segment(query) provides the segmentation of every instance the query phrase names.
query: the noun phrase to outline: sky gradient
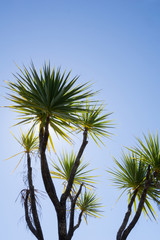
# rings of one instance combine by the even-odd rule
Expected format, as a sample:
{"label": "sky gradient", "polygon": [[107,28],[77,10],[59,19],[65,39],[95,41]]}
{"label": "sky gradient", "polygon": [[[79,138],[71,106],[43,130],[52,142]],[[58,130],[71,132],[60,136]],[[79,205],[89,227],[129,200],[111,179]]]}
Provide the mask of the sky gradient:
{"label": "sky gradient", "polygon": [[[100,219],[88,218],[88,225],[83,221],[82,225],[75,233],[73,240],[91,239],[114,240],[118,229],[121,223],[127,207],[127,197],[122,197],[117,204],[116,201],[120,193],[111,184],[110,177],[105,170],[113,166],[113,156],[120,160],[122,147],[135,145],[135,137],[142,137],[142,133],[155,133],[160,130],[159,98],[160,92],[160,0],[126,0],[84,1],[62,0],[58,1],[50,0],[43,1],[39,0],[11,0],[1,2],[0,15],[0,27],[1,33],[0,56],[1,69],[0,74],[0,106],[8,105],[6,98],[5,80],[15,80],[12,74],[18,71],[16,64],[21,67],[30,65],[31,59],[39,70],[46,61],[50,61],[51,66],[60,67],[63,69],[72,70],[72,76],[80,75],[80,82],[92,81],[94,90],[101,90],[97,98],[104,101],[107,111],[113,112],[112,117],[116,124],[111,140],[105,140],[106,147],[98,148],[91,140],[88,144],[84,158],[91,163],[91,168],[96,168],[96,174],[100,176],[97,191],[104,206],[104,216]],[[17,196],[24,187],[22,180],[23,176],[23,162],[12,175],[11,173],[19,160],[19,156],[7,161],[3,161],[21,150],[9,130],[15,122],[16,114],[5,108],[1,108],[1,172],[0,176],[1,196],[0,212],[1,238],[6,240],[35,239],[26,228],[23,209]],[[142,216],[134,229],[129,236],[127,240],[149,239],[158,239],[160,234],[159,211],[155,205],[158,214],[157,223]],[[46,240],[57,239],[57,230],[54,210],[49,200],[45,197],[41,200],[43,209],[41,218]],[[35,165],[35,180],[39,189],[44,190],[41,179],[38,175],[39,171],[38,158]],[[66,143],[60,144],[57,140],[55,144],[59,153],[61,152],[61,147],[68,148]],[[78,148],[81,142],[81,137],[75,140],[74,148]],[[18,128],[11,128],[15,135],[19,132]]]}

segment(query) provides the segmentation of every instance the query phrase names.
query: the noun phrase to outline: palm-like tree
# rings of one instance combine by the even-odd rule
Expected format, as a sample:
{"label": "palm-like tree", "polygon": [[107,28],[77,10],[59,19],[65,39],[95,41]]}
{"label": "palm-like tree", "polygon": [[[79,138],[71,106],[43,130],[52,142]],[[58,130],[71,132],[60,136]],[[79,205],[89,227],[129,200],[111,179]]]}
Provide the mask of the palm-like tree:
{"label": "palm-like tree", "polygon": [[[23,123],[32,123],[32,128],[37,124],[39,124],[39,150],[41,161],[41,171],[44,184],[46,191],[54,206],[57,214],[58,223],[59,239],[68,240],[67,236],[66,213],[66,202],[71,193],[74,180],[81,158],[88,141],[87,139],[88,133],[99,139],[103,136],[107,137],[111,134],[105,132],[105,128],[109,128],[110,124],[108,121],[108,114],[102,115],[102,107],[89,109],[89,101],[86,107],[86,100],[87,99],[95,94],[91,91],[88,83],[84,84],[77,84],[78,78],[77,76],[70,80],[70,72],[61,74],[60,69],[56,71],[55,69],[51,70],[50,65],[45,64],[43,69],[38,74],[33,62],[28,70],[25,66],[22,71],[19,67],[20,73],[15,74],[16,82],[8,82],[8,88],[10,91],[8,98],[13,104],[9,107],[11,108],[20,114],[20,116],[18,124]],[[59,135],[65,139],[70,141],[70,138],[67,132],[73,131],[73,127],[78,127],[82,128],[83,125],[83,140],[73,165],[65,190],[60,199],[58,198],[55,187],[50,174],[46,154],[46,149],[49,137],[51,139],[49,128],[50,127],[54,130],[57,135]],[[81,122],[84,122],[83,113],[89,113],[89,115],[93,117],[86,119],[84,124]],[[77,196],[80,194],[82,186],[80,186]],[[80,114],[82,118],[80,121]]]}
{"label": "palm-like tree", "polygon": [[[126,190],[129,196],[129,200],[128,209],[126,213],[121,226],[117,234],[117,240],[125,240],[137,222],[140,216],[142,211],[149,216],[149,212],[156,219],[156,214],[149,200],[153,200],[160,204],[160,192],[157,186],[158,176],[159,176],[157,168],[158,164],[157,158],[159,154],[159,150],[158,137],[153,136],[149,135],[149,140],[145,135],[146,146],[139,138],[138,141],[139,145],[133,148],[131,153],[127,154],[122,153],[122,164],[116,160],[115,161],[117,168],[110,171],[113,177],[112,179],[114,184],[119,188],[123,190],[123,194]],[[129,225],[127,226],[130,217],[133,204],[135,205],[135,214]],[[136,205],[136,199],[139,202]]]}
{"label": "palm-like tree", "polygon": [[[55,133],[61,136],[67,140],[69,138],[64,129],[66,130],[71,129],[72,125],[77,124],[78,118],[77,120],[76,114],[80,111],[84,111],[84,105],[83,103],[86,98],[91,96],[94,94],[89,89],[88,83],[86,84],[81,84],[77,85],[78,76],[70,80],[70,71],[67,75],[65,72],[62,75],[59,68],[56,72],[54,68],[51,72],[50,65],[45,64],[43,70],[38,74],[35,67],[32,63],[30,68],[28,70],[25,66],[23,71],[19,67],[20,74],[15,75],[16,82],[8,82],[8,87],[11,93],[9,94],[8,99],[12,101],[13,105],[9,106],[17,112],[21,114],[21,118],[19,123],[25,123],[32,122],[33,127],[40,122],[39,139],[41,162],[41,169],[43,180],[45,187],[46,191],[55,207],[57,214],[60,207],[61,209],[61,204],[58,199],[54,185],[51,178],[49,170],[45,152],[48,140],[49,134],[49,125],[54,129]],[[58,216],[58,220],[64,218],[63,216]],[[65,212],[65,205],[63,202],[63,208]],[[60,229],[58,233],[62,232]]]}
{"label": "palm-like tree", "polygon": [[[135,212],[136,210],[136,200],[138,200],[139,201],[144,188],[146,176],[148,168],[148,166],[135,154],[129,153],[127,154],[123,152],[122,155],[122,163],[121,163],[115,159],[115,163],[118,167],[111,171],[108,171],[113,175],[112,180],[113,184],[121,190],[123,190],[122,195],[126,192],[129,197],[128,200],[129,202],[134,194],[134,201],[133,201],[135,208]],[[153,199],[158,202],[159,202],[159,192],[153,184],[152,184],[151,188],[148,190],[147,194],[143,208],[145,214],[149,216],[149,211],[154,218],[156,217],[156,216],[155,212],[148,199]]]}

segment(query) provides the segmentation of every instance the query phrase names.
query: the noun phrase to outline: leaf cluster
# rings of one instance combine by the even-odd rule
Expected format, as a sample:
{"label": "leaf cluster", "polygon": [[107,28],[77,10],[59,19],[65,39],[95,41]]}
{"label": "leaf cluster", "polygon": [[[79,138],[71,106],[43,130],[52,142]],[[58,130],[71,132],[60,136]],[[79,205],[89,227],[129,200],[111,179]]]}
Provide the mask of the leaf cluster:
{"label": "leaf cluster", "polygon": [[[83,163],[83,158],[82,158],[78,167],[75,175],[71,193],[71,198],[75,197],[79,189],[79,186],[83,184],[84,190],[80,195],[77,200],[76,204],[77,208],[81,211],[86,221],[86,215],[91,216],[98,217],[99,215],[100,210],[99,209],[101,206],[98,199],[95,194],[93,184],[95,184],[94,178],[97,177],[89,174],[94,170],[88,170],[89,163]],[[52,178],[54,178],[59,179],[63,181],[64,189],[65,191],[65,188],[68,182],[74,163],[76,159],[76,154],[72,151],[70,154],[63,152],[63,155],[60,157],[58,157],[58,164],[55,163],[55,161],[52,161],[52,166],[54,170],[50,171]]]}
{"label": "leaf cluster", "polygon": [[136,212],[137,200],[139,203],[144,188],[147,172],[148,166],[152,167],[151,168],[150,177],[150,185],[148,189],[143,208],[143,213],[149,216],[149,211],[155,219],[156,215],[150,200],[155,201],[159,206],[160,202],[160,191],[159,187],[160,159],[160,153],[158,132],[156,137],[153,133],[153,137],[150,133],[148,137],[144,135],[144,142],[137,138],[138,144],[134,147],[129,149],[129,153],[122,153],[121,163],[115,159],[115,163],[117,167],[114,169],[109,171],[112,175],[112,180],[114,185],[119,188],[123,190],[122,194],[127,191],[128,197],[128,201],[130,201],[136,189],[137,192],[136,197],[134,202],[135,210]]}

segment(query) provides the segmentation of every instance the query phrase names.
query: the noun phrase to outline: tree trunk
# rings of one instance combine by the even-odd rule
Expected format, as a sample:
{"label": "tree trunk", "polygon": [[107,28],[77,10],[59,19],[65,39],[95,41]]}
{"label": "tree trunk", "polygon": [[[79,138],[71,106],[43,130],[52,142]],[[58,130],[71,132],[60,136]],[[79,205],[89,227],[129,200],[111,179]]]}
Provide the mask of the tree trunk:
{"label": "tree trunk", "polygon": [[36,205],[35,192],[32,180],[32,174],[31,161],[29,153],[27,153],[27,159],[28,175],[28,179],[29,189],[31,201],[31,207],[34,223],[36,229],[37,235],[37,239],[40,240],[44,240],[42,231],[39,219]]}
{"label": "tree trunk", "polygon": [[[49,134],[49,129],[48,131],[49,123],[49,116],[46,120],[45,129],[41,126],[40,127],[39,137],[40,147],[40,151],[41,165],[41,169],[42,177],[45,188],[45,189],[53,204],[55,208],[56,212],[60,209],[60,205],[56,192],[55,187],[52,180],[49,169],[45,153],[48,140]],[[44,132],[42,131],[44,130]]]}
{"label": "tree trunk", "polygon": [[67,233],[66,218],[66,203],[62,205],[61,206],[61,207],[58,212],[57,214],[58,226],[58,230],[59,240],[68,240],[67,237]]}

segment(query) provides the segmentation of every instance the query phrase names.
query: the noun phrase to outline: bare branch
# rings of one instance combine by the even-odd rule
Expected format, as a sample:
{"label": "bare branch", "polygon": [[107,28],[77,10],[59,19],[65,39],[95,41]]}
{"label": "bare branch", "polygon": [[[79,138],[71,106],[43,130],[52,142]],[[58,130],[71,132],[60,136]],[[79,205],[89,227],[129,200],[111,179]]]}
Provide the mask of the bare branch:
{"label": "bare branch", "polygon": [[75,175],[80,162],[80,160],[84,151],[85,148],[88,143],[87,138],[88,129],[87,131],[86,127],[83,133],[83,141],[80,148],[78,153],[74,164],[70,175],[66,189],[64,193],[65,194],[62,194],[60,202],[62,203],[66,201],[66,200],[69,196],[70,192],[71,191],[74,180]]}
{"label": "bare branch", "polygon": [[71,239],[71,237],[72,237],[75,230],[74,229],[74,221],[75,207],[77,199],[79,196],[82,190],[83,184],[83,182],[80,186],[80,187],[75,197],[73,198],[70,194],[71,203],[70,218],[70,222],[68,234],[69,239]]}
{"label": "bare branch", "polygon": [[81,213],[79,215],[78,222],[74,227],[73,231],[74,231],[80,226],[82,219],[83,211],[81,211]]}
{"label": "bare branch", "polygon": [[131,209],[137,194],[138,190],[137,188],[134,192],[134,194],[133,194],[129,204],[128,205],[128,209],[126,213],[123,221],[121,226],[120,226],[119,230],[117,234],[117,240],[121,240],[121,237],[122,233],[124,230],[128,222],[129,218],[131,214]]}

